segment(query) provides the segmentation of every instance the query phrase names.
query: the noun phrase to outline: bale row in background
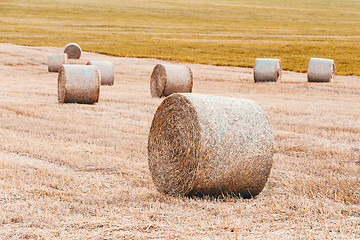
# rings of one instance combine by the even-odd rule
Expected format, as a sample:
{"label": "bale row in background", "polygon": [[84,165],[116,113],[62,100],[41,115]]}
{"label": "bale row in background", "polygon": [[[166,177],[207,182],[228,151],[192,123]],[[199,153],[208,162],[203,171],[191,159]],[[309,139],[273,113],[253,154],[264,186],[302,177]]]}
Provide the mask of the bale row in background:
{"label": "bale row in background", "polygon": [[58,78],[58,101],[61,103],[79,103],[92,104],[98,102],[100,91],[100,74],[96,66],[88,65],[62,65],[60,68]]}
{"label": "bale row in background", "polygon": [[175,64],[159,64],[155,66],[155,67],[152,73],[150,81],[150,89],[152,97],[159,97],[168,96],[173,93],[190,92],[192,91],[193,83],[193,75],[191,70],[188,66]]}
{"label": "bale row in background", "polygon": [[48,72],[59,72],[58,79],[58,101],[61,103],[79,103],[92,104],[99,101],[100,85],[113,85],[114,81],[114,68],[112,62],[102,61],[89,61],[86,66],[82,65],[67,65],[68,58],[75,59],[79,59],[81,55],[81,49],[79,45],[75,43],[71,43],[65,46],[63,54],[53,54],[48,56]]}
{"label": "bale row in background", "polygon": [[[255,60],[254,71],[254,82],[276,82],[281,80],[282,69],[281,66],[281,61],[278,59],[265,59],[259,58]],[[315,58],[311,58],[309,62],[308,68],[308,72],[307,76],[308,78],[308,82],[330,82],[333,80],[335,73],[335,65],[334,60],[329,59]]]}
{"label": "bale row in background", "polygon": [[157,189],[165,194],[176,195],[193,195],[197,196],[208,195],[216,196],[221,194],[240,195],[245,198],[255,196],[262,191],[269,176],[272,165],[273,149],[273,139],[267,118],[264,112],[254,101],[242,99],[194,94],[184,93],[182,94],[173,94],[164,100],[158,108],[152,121],[148,141],[148,159],[150,172]]}

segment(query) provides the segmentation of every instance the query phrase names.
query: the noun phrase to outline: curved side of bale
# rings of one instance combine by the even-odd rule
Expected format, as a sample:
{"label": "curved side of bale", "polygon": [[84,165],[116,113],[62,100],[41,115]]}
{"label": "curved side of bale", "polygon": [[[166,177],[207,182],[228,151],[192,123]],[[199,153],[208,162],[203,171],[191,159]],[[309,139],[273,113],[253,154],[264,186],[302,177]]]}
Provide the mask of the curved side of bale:
{"label": "curved side of bale", "polygon": [[77,103],[92,104],[98,102],[100,91],[100,74],[96,66],[86,65],[62,65],[60,68],[58,78],[58,101],[61,103]]}
{"label": "curved side of bale", "polygon": [[184,93],[173,94],[164,100],[158,108],[154,116],[151,126],[148,141],[148,159],[150,172],[157,189],[165,194],[198,196],[209,195],[215,196],[226,194],[240,196],[247,198],[255,196],[261,192],[265,185],[269,176],[272,165],[273,149],[273,139],[268,121],[264,112],[254,101],[242,99]]}
{"label": "curved side of bale", "polygon": [[281,80],[282,71],[281,62],[279,59],[269,59],[259,58],[255,60],[254,71],[254,81],[257,82],[276,82]]}
{"label": "curved side of bale", "polygon": [[69,59],[79,59],[81,55],[82,51],[80,46],[78,44],[74,43],[70,43],[66,45],[64,49],[64,53],[66,53],[67,54]]}
{"label": "curved side of bale", "polygon": [[159,64],[155,66],[155,67],[152,73],[150,83],[150,89],[152,97],[159,97],[168,96],[174,93],[185,93],[192,92],[193,80],[193,75],[191,70],[188,66],[184,65],[172,64]]}
{"label": "curved side of bale", "polygon": [[308,68],[308,72],[307,76],[308,78],[308,82],[332,82],[333,79],[335,74],[335,64],[334,60],[330,59],[315,58],[311,58],[309,62]]}
{"label": "curved side of bale", "polygon": [[101,81],[101,85],[113,85],[114,83],[114,68],[112,62],[106,61],[90,61],[86,64],[89,65],[93,65],[97,67],[100,73]]}
{"label": "curved side of bale", "polygon": [[64,53],[62,54],[53,54],[48,56],[48,71],[51,72],[58,72],[62,64],[67,64],[68,59],[68,55]]}

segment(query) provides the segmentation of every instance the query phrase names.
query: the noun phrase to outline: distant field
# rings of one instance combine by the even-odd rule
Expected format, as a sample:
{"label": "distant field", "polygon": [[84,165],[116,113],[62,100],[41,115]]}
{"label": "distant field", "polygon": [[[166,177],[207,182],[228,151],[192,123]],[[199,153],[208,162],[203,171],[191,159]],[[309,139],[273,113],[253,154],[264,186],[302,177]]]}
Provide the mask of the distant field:
{"label": "distant field", "polygon": [[58,0],[54,1],[40,0],[5,1],[0,0],[0,41],[24,45],[39,46],[63,46],[69,42],[76,41],[86,50],[118,56],[139,57],[149,57],[207,64],[252,67],[256,57],[267,57],[282,59],[284,69],[305,72],[310,57],[322,57],[335,59],[337,66],[337,74],[346,75],[360,75],[360,0],[307,0],[303,1],[287,0],[216,0],[212,1],[202,0],[193,1],[163,0],[156,1],[136,0],[73,1],[67,0]]}

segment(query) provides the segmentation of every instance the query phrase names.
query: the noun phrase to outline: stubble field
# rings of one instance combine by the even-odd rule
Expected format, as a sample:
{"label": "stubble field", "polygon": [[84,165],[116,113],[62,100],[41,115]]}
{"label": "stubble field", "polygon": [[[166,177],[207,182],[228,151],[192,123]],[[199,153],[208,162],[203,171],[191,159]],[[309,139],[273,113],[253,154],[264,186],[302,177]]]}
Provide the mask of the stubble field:
{"label": "stubble field", "polygon": [[[359,50],[360,28],[360,3],[356,0],[308,0],[304,1],[266,0],[235,0],[193,1],[163,0],[154,1],[136,0],[73,1],[67,0],[0,0],[0,239],[360,239],[360,54]],[[255,199],[221,198],[189,198],[164,196],[156,190],[149,173],[147,161],[147,138],[153,116],[162,99],[151,98],[149,82],[153,66],[166,60],[187,62],[194,74],[194,93],[209,94],[252,99],[262,107],[268,116],[275,141],[275,151],[272,171],[266,187]],[[57,74],[47,72],[47,56],[52,53],[60,53],[68,42],[78,42],[85,51],[80,60],[70,60],[72,64],[86,64],[88,60],[109,60],[115,65],[115,85],[101,87],[99,104],[91,105],[57,103]],[[305,73],[284,72],[281,83],[254,83],[251,68],[258,57],[280,58],[285,70],[306,72],[309,57],[322,57],[335,59],[337,74],[354,76],[336,76],[333,83],[307,83]],[[104,56],[89,51],[115,56]],[[199,64],[222,65],[226,67]]]}
{"label": "stubble field", "polygon": [[160,194],[152,183],[147,164],[147,137],[153,115],[162,99],[151,98],[149,87],[150,75],[154,65],[163,61],[151,59],[119,58],[84,52],[82,58],[70,62],[83,64],[90,60],[111,60],[115,67],[115,85],[101,87],[99,103],[93,105],[71,104],[57,104],[57,73],[47,73],[47,56],[52,53],[62,52],[62,48],[38,47],[26,47],[0,43],[0,239],[357,239],[360,235],[360,77],[336,77],[333,83],[307,83],[304,73],[284,72],[282,83],[254,84],[251,68],[221,67],[189,64],[195,76],[193,92],[252,99],[256,101],[268,115],[275,141],[274,163],[269,180],[264,190],[254,199],[220,198],[222,199],[170,197]]}

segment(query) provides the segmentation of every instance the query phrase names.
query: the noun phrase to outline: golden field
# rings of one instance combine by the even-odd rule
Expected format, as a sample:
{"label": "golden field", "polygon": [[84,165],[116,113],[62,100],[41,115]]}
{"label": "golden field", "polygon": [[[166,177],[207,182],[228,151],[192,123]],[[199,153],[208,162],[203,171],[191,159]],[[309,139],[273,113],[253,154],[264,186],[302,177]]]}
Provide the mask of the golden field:
{"label": "golden field", "polygon": [[151,180],[147,160],[147,138],[153,115],[163,99],[151,98],[149,82],[152,69],[163,60],[112,57],[83,51],[81,60],[71,60],[71,63],[86,64],[88,60],[106,60],[115,63],[115,85],[101,87],[99,103],[93,105],[71,104],[58,104],[57,99],[57,74],[47,72],[47,58],[49,54],[62,52],[62,48],[46,47],[27,47],[1,43],[0,51],[0,239],[360,239],[360,77],[336,76],[333,83],[308,83],[304,73],[284,72],[281,83],[253,83],[252,68],[225,67],[189,64],[194,74],[194,93],[199,93],[251,99],[257,102],[265,111],[269,119],[275,141],[275,150],[273,166],[269,180],[264,190],[255,199],[167,197],[158,192]]}
{"label": "golden field", "polygon": [[285,70],[306,72],[309,59],[315,57],[334,59],[337,66],[337,74],[342,75],[360,75],[360,20],[360,1],[356,0],[251,0],[198,0],[194,1],[162,0],[153,1],[141,0],[75,0],[0,0],[0,42],[12,43],[21,45],[63,47],[70,42],[77,42],[84,50],[117,56],[153,58],[203,64],[230,66],[253,67],[256,57],[281,58]]}

